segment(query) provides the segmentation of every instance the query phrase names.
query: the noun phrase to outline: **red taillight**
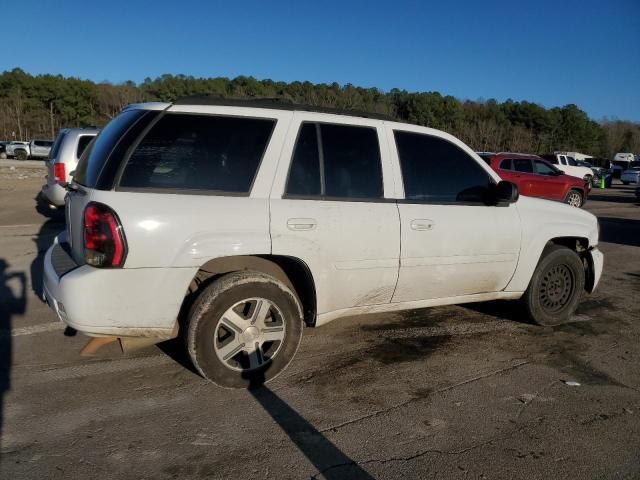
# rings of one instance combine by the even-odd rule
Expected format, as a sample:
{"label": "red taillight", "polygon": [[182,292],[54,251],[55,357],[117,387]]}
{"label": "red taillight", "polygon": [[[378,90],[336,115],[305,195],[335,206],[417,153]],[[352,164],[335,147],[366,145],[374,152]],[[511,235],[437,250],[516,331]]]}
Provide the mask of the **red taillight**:
{"label": "red taillight", "polygon": [[53,171],[55,180],[58,184],[62,184],[65,183],[65,164],[63,163],[55,163],[53,164],[54,172]]}
{"label": "red taillight", "polygon": [[84,213],[84,255],[86,263],[95,267],[108,267],[117,268],[123,265],[127,252],[126,241],[122,227],[114,211],[105,205],[99,203],[91,202],[86,207]]}

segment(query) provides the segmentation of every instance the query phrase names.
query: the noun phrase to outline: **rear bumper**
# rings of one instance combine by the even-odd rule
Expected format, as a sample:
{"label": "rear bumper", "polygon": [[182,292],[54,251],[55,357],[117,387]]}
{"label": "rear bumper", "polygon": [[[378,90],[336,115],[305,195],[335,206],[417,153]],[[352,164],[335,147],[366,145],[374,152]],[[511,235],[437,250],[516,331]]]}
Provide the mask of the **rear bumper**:
{"label": "rear bumper", "polygon": [[41,192],[48,202],[57,207],[61,207],[65,205],[65,197],[67,192],[61,185],[57,184],[50,184],[48,183],[42,186]]}
{"label": "rear bumper", "polygon": [[90,336],[108,336],[172,338],[175,334],[176,321],[187,287],[198,269],[184,268],[97,269],[86,265],[77,265],[57,241],[45,254],[43,289],[48,304],[63,323]]}

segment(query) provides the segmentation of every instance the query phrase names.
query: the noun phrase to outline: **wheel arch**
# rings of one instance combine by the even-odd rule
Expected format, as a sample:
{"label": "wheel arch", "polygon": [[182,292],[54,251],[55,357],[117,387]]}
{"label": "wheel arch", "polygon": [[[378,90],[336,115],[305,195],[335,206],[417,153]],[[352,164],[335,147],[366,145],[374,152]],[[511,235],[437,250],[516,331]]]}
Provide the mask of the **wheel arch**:
{"label": "wheel arch", "polygon": [[513,277],[505,289],[505,291],[525,291],[529,284],[535,270],[548,249],[555,245],[560,245],[570,249],[578,254],[585,264],[585,272],[587,284],[592,271],[588,269],[593,267],[593,262],[589,263],[588,258],[590,256],[588,252],[592,246],[586,236],[572,234],[555,236],[548,238],[540,237],[528,247],[525,257],[532,259],[525,262],[519,262]]}
{"label": "wheel arch", "polygon": [[183,303],[180,316],[185,319],[191,304],[200,291],[209,284],[224,275],[235,272],[252,270],[269,275],[281,281],[295,293],[300,301],[303,309],[304,321],[309,326],[314,326],[316,317],[316,295],[315,284],[312,273],[304,261],[295,257],[275,255],[239,255],[213,258],[204,263],[198,270],[191,281],[188,292]]}

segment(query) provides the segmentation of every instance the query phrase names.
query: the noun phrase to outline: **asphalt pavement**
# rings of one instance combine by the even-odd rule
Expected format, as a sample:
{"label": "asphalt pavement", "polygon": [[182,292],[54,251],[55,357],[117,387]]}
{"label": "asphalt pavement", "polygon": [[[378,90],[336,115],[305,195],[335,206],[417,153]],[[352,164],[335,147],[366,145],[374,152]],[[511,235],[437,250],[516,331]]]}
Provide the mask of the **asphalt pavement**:
{"label": "asphalt pavement", "polygon": [[557,327],[530,326],[511,302],[445,307],[342,319],[317,329],[306,328],[299,353],[287,371],[262,390],[224,390],[209,384],[194,372],[178,340],[125,355],[113,343],[88,360],[77,355],[88,338],[65,330],[40,298],[43,253],[64,225],[48,211],[48,218],[36,211],[34,198],[43,180],[44,171],[0,168],[0,478],[182,479],[189,478],[378,478],[493,478],[552,479],[640,478],[640,208],[633,196],[633,188],[616,185],[611,189],[594,191],[586,207],[600,218],[605,270],[597,292],[584,298],[572,323]]}

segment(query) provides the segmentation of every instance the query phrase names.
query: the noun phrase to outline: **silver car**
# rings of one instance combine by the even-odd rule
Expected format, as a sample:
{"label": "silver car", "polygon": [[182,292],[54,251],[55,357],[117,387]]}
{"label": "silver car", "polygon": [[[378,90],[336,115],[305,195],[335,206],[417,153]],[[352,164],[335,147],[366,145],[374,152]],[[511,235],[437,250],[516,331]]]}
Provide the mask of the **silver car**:
{"label": "silver car", "polygon": [[76,168],[79,159],[86,148],[100,131],[95,128],[73,128],[60,130],[49,155],[47,182],[42,188],[42,193],[45,201],[55,207],[59,207],[64,206],[64,200],[66,193],[64,186],[66,183],[71,181],[71,174]]}

